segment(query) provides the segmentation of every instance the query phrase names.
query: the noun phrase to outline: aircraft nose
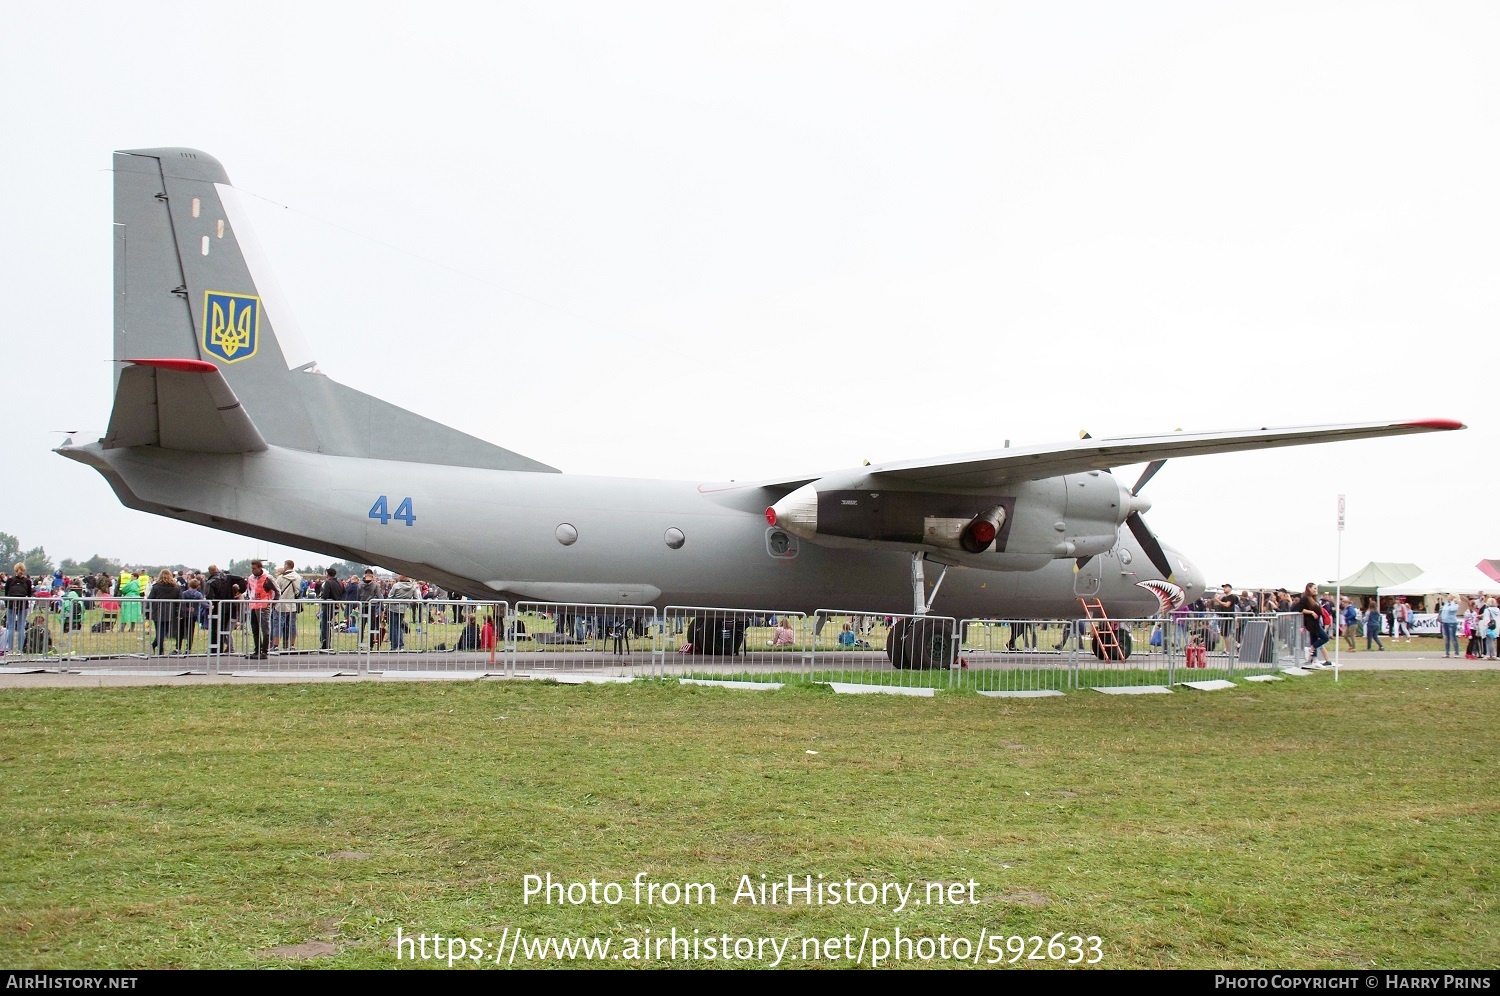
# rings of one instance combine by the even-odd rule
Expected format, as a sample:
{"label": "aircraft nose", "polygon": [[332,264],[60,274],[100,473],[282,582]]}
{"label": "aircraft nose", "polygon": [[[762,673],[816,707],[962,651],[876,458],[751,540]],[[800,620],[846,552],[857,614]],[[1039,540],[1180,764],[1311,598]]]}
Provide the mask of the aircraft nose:
{"label": "aircraft nose", "polygon": [[1193,601],[1202,596],[1205,590],[1203,574],[1195,564],[1174,548],[1163,545],[1163,549],[1173,569],[1173,581],[1185,590],[1188,601]]}

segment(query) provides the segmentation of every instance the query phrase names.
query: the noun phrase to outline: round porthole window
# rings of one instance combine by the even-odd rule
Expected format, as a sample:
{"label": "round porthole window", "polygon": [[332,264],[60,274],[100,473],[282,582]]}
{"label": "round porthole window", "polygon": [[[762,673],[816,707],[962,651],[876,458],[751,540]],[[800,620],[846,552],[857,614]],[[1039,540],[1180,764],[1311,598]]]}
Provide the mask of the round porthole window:
{"label": "round porthole window", "polygon": [[1130,550],[1127,548],[1122,547],[1119,551],[1119,558],[1123,566],[1124,565],[1129,565],[1132,561],[1133,557]]}
{"label": "round porthole window", "polygon": [[672,549],[681,549],[685,542],[685,535],[681,530],[675,527],[671,527],[664,533],[664,539],[667,546]]}
{"label": "round porthole window", "polygon": [[575,543],[578,538],[578,531],[572,524],[564,523],[558,526],[556,530],[556,537],[559,543],[565,546],[569,546]]}

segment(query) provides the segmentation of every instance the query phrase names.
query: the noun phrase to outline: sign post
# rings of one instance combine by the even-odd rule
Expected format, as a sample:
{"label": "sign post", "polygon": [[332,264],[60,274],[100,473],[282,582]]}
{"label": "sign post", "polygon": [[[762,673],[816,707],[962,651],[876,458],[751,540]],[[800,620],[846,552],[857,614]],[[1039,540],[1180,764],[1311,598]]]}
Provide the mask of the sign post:
{"label": "sign post", "polygon": [[1346,495],[1339,494],[1337,505],[1337,524],[1338,538],[1336,560],[1335,619],[1335,641],[1336,645],[1334,658],[1335,674],[1335,682],[1339,680],[1339,666],[1341,643],[1339,630],[1342,625],[1346,626],[1343,609],[1341,605],[1341,580],[1342,576],[1341,559],[1342,535],[1345,529]]}

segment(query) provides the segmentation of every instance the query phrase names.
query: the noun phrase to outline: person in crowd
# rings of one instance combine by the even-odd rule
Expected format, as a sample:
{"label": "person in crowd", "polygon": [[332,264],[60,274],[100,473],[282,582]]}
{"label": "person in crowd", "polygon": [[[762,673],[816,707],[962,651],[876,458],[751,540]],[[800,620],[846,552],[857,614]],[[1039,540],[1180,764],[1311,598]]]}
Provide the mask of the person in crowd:
{"label": "person in crowd", "polygon": [[78,585],[74,584],[69,586],[63,595],[63,633],[76,632],[82,629],[85,610],[85,600]]}
{"label": "person in crowd", "polygon": [[1370,650],[1372,642],[1377,646],[1380,651],[1386,650],[1380,636],[1381,630],[1382,614],[1379,607],[1378,599],[1374,596],[1368,596],[1366,600],[1364,623],[1364,633],[1366,641],[1366,651]]}
{"label": "person in crowd", "polygon": [[494,613],[491,611],[486,614],[480,637],[481,648],[486,651],[494,651],[497,646],[497,629],[494,618]]}
{"label": "person in crowd", "polygon": [[363,581],[358,584],[357,594],[360,617],[361,642],[372,651],[378,649],[383,637],[383,619],[380,602],[384,592],[372,569],[366,568]]}
{"label": "person in crowd", "polygon": [[1497,659],[1497,641],[1500,641],[1500,607],[1495,596],[1490,596],[1485,603],[1485,607],[1481,613],[1478,624],[1483,642],[1483,653],[1484,659],[1491,660]]}
{"label": "person in crowd", "polygon": [[251,570],[245,595],[248,604],[250,626],[252,634],[252,650],[248,657],[255,659],[267,659],[270,646],[269,618],[272,604],[277,597],[273,578],[265,570],[262,560],[254,559],[251,563]]}
{"label": "person in crowd", "polygon": [[[1309,666],[1328,666],[1332,665],[1324,648],[1329,639],[1324,626],[1324,615],[1326,611],[1319,597],[1318,585],[1309,581],[1304,588],[1303,593],[1298,605],[1310,647]],[[1318,662],[1321,654],[1321,665]]]}
{"label": "person in crowd", "polygon": [[779,620],[772,642],[773,646],[793,646],[796,642],[796,636],[790,618],[784,615]]}
{"label": "person in crowd", "polygon": [[325,578],[317,593],[321,603],[319,610],[320,638],[320,650],[330,652],[332,634],[343,597],[344,589],[338,578],[337,569],[329,567],[326,572]]}
{"label": "person in crowd", "polygon": [[429,585],[424,593],[424,598],[428,603],[426,610],[426,620],[428,624],[436,623],[446,625],[448,621],[447,614],[447,603],[450,597],[447,591],[436,585]]}
{"label": "person in crowd", "polygon": [[352,626],[356,624],[360,600],[359,594],[360,590],[360,582],[358,576],[350,575],[344,582],[344,613],[346,625]]}
{"label": "person in crowd", "polygon": [[1451,593],[1443,596],[1438,608],[1439,623],[1444,642],[1444,658],[1459,657],[1458,631],[1460,607],[1456,597]]}
{"label": "person in crowd", "polygon": [[165,656],[168,634],[178,634],[180,639],[181,591],[170,569],[163,569],[149,591],[147,609],[154,627],[153,656]]}
{"label": "person in crowd", "polygon": [[1478,633],[1479,611],[1478,607],[1479,599],[1465,596],[1462,620],[1462,633],[1466,641],[1465,654],[1465,659],[1478,659],[1481,642]]}
{"label": "person in crowd", "polygon": [[1232,658],[1235,653],[1234,645],[1237,635],[1235,618],[1240,608],[1239,598],[1233,590],[1232,585],[1226,583],[1220,586],[1220,590],[1212,599],[1211,608],[1219,617],[1219,629],[1226,642],[1226,649]]}
{"label": "person in crowd", "polygon": [[271,618],[271,648],[287,651],[295,649],[297,633],[297,613],[301,610],[298,602],[303,586],[303,578],[296,572],[293,560],[286,560],[274,578],[276,597]]}
{"label": "person in crowd", "polygon": [[480,649],[481,633],[473,612],[463,612],[464,625],[455,648],[458,651],[476,651]]}
{"label": "person in crowd", "polygon": [[1356,635],[1359,613],[1349,596],[1341,596],[1340,601],[1339,620],[1340,630],[1343,635],[1346,647],[1351,652],[1356,652]]}
{"label": "person in crowd", "polygon": [[37,612],[25,630],[23,652],[28,655],[45,655],[53,652],[51,635],[44,613]]}
{"label": "person in crowd", "polygon": [[210,652],[221,654],[233,653],[232,633],[238,597],[249,587],[247,578],[220,571],[216,564],[208,567],[209,576],[204,591],[208,604],[210,623]]}
{"label": "person in crowd", "polygon": [[206,623],[205,615],[207,602],[202,590],[202,583],[200,577],[192,576],[180,590],[184,604],[180,613],[174,653],[182,654],[184,637],[187,643],[187,653],[192,653],[196,627]]}
{"label": "person in crowd", "polygon": [[120,602],[120,622],[122,630],[126,632],[134,632],[137,624],[143,622],[141,599],[145,593],[144,589],[145,575],[143,571],[139,576],[127,570],[121,574],[121,583],[117,594]]}
{"label": "person in crowd", "polygon": [[0,648],[0,654],[8,650],[19,653],[22,646],[28,606],[34,590],[32,579],[28,577],[25,564],[17,562],[14,566],[14,572],[4,580],[3,588],[5,600],[6,616],[6,640],[4,646]]}
{"label": "person in crowd", "polygon": [[391,650],[396,651],[403,650],[408,611],[414,605],[419,603],[420,593],[416,584],[404,574],[398,574],[386,595],[387,624],[389,631]]}

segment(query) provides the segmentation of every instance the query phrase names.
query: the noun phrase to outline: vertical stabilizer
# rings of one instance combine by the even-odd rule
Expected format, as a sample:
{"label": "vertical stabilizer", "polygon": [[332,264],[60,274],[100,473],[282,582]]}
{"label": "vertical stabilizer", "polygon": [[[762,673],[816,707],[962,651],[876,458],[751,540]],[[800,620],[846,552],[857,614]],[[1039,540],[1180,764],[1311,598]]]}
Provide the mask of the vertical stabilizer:
{"label": "vertical stabilizer", "polygon": [[[313,369],[313,359],[280,299],[225,171],[216,159],[195,149],[167,148],[118,152],[114,156],[115,196],[115,360],[190,359],[214,364],[268,444],[339,455],[527,471],[553,471],[545,465],[335,383]],[[116,369],[116,404],[125,401],[119,390],[120,368]]]}

